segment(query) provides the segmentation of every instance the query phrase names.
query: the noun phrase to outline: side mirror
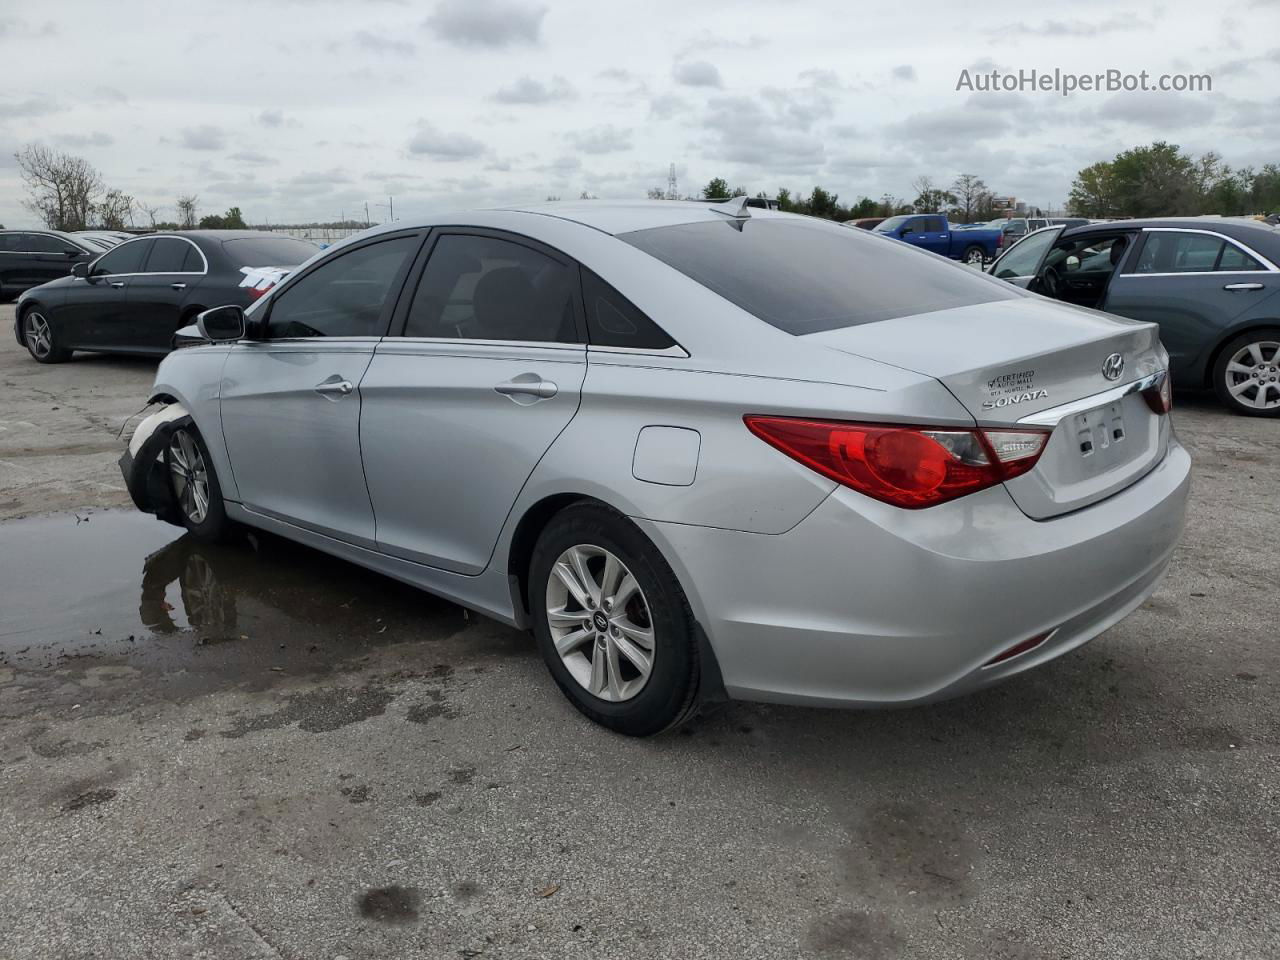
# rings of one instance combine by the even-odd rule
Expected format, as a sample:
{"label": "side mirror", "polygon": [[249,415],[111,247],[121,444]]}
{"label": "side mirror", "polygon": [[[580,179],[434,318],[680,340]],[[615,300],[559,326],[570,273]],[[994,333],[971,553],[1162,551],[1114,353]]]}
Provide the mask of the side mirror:
{"label": "side mirror", "polygon": [[899,230],[898,237],[905,237],[913,232],[913,229],[909,226],[904,226]]}
{"label": "side mirror", "polygon": [[73,259],[85,256],[81,251],[75,250],[65,250],[65,256],[69,259]]}
{"label": "side mirror", "polygon": [[88,263],[85,261],[80,261],[73,264],[70,271],[71,276],[79,278],[86,278],[88,274]]}
{"label": "side mirror", "polygon": [[1068,270],[1074,270],[1079,268],[1081,263],[1080,258],[1074,255],[1069,255],[1065,261],[1065,265]]}
{"label": "side mirror", "polygon": [[201,336],[212,342],[220,342],[235,341],[243,338],[245,331],[245,316],[242,308],[235,305],[227,305],[206,310],[197,316],[197,327]]}

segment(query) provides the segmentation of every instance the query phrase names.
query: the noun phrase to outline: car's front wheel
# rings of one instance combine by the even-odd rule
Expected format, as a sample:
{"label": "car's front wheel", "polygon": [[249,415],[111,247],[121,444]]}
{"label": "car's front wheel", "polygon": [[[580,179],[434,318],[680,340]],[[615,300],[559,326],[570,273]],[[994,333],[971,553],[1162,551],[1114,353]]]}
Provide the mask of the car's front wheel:
{"label": "car's front wheel", "polygon": [[1219,398],[1226,406],[1238,413],[1254,416],[1280,416],[1280,328],[1267,328],[1248,332],[1233,339],[1220,352],[1213,371],[1214,387]]}
{"label": "car's front wheel", "polygon": [[628,736],[648,736],[678,725],[694,713],[701,671],[694,622],[682,587],[661,554],[629,520],[598,504],[582,504],[569,507],[553,518],[539,538],[531,559],[529,589],[535,636],[551,674],[570,701],[588,718]]}
{"label": "car's front wheel", "polygon": [[189,421],[172,429],[164,454],[164,462],[174,504],[179,512],[184,527],[201,541],[214,542],[226,539],[233,526],[226,514],[219,483],[203,440],[196,428]]}
{"label": "car's front wheel", "polygon": [[32,307],[24,313],[22,323],[23,338],[29,352],[34,359],[42,363],[52,363],[63,362],[69,358],[71,352],[59,346],[57,336],[53,326],[45,313],[39,307]]}

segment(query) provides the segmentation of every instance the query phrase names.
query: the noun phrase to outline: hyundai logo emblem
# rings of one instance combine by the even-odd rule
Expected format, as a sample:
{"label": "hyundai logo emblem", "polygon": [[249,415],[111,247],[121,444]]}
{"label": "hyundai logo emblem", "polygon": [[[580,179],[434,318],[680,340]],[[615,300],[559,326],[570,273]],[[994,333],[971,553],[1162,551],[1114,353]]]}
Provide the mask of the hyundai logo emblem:
{"label": "hyundai logo emblem", "polygon": [[1105,378],[1109,380],[1115,380],[1119,378],[1123,371],[1125,362],[1123,356],[1118,353],[1113,353],[1106,358],[1102,366],[1102,372]]}

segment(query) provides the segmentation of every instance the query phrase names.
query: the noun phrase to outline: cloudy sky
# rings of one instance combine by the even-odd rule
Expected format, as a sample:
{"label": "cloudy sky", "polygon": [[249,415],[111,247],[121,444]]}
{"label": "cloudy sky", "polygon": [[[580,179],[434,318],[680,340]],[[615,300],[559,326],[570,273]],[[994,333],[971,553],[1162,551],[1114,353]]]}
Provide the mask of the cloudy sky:
{"label": "cloudy sky", "polygon": [[[0,27],[0,224],[31,225],[12,153],[36,141],[85,156],[115,185],[173,218],[176,195],[196,193],[203,213],[238,205],[253,223],[361,217],[367,201],[373,220],[386,219],[386,196],[394,194],[396,215],[578,195],[635,198],[666,184],[669,163],[675,163],[682,193],[719,175],[754,192],[822,186],[849,202],[861,194],[906,196],[920,174],[948,184],[960,172],[978,173],[994,190],[1044,206],[1061,206],[1076,169],[1130,146],[1166,138],[1196,153],[1213,149],[1235,166],[1280,161],[1280,1],[1238,0],[1224,16],[1217,5],[1171,0],[1159,4],[1088,0],[1061,3],[861,2],[526,0],[222,0],[217,4],[4,1]],[[1212,74],[1212,93],[975,94],[955,89],[962,70],[1055,69],[1084,74],[1108,70]]]}

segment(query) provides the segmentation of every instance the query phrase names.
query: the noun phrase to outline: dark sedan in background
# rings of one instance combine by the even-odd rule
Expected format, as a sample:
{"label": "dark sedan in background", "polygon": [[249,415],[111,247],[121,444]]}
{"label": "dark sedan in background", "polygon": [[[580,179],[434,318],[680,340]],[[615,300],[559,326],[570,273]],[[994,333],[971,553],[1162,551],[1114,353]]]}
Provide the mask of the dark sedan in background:
{"label": "dark sedan in background", "polygon": [[1076,227],[1050,227],[1027,235],[990,266],[992,275],[1051,298],[1160,325],[1160,340],[1169,353],[1173,382],[1190,387],[1212,387],[1226,407],[1253,416],[1280,416],[1280,228],[1250,219],[1200,217],[1119,221]]}
{"label": "dark sedan in background", "polygon": [[126,240],[91,262],[75,260],[72,274],[26,291],[18,300],[14,335],[39,363],[61,362],[75,350],[140,354],[164,354],[174,347],[174,333],[206,308],[228,304],[248,306],[297,266],[319,251],[313,243],[261,232],[212,230],[150,235]]}
{"label": "dark sedan in background", "polygon": [[9,299],[32,287],[66,276],[77,262],[87,262],[100,254],[103,248],[91,243],[85,237],[49,230],[0,230],[0,302]]}

